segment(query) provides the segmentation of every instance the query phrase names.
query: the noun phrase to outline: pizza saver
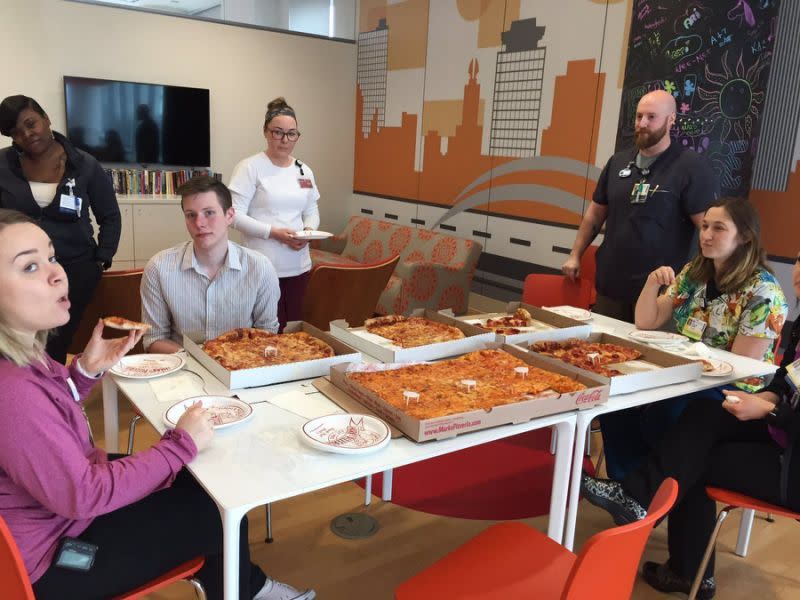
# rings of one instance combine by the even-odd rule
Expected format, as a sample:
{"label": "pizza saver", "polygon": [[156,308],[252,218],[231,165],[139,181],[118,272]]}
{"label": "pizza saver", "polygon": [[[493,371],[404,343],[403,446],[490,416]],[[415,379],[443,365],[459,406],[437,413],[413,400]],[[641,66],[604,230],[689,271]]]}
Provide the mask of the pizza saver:
{"label": "pizza saver", "polygon": [[477,383],[475,380],[471,379],[463,379],[460,381],[460,385],[463,386],[466,390],[468,392],[474,391],[476,387]]}
{"label": "pizza saver", "polygon": [[591,362],[593,366],[600,366],[600,363],[599,354],[595,352],[591,352],[593,353],[588,353],[586,356]]}
{"label": "pizza saver", "polygon": [[410,401],[414,401],[418,403],[420,398],[420,394],[418,392],[405,390],[403,393],[403,396],[405,400],[405,404],[407,408]]}
{"label": "pizza saver", "polygon": [[278,352],[277,348],[273,346],[266,346],[264,349],[264,357],[266,358],[273,357],[277,356]]}
{"label": "pizza saver", "polygon": [[528,376],[529,368],[525,366],[518,366],[514,368],[515,376],[518,376],[524,379]]}

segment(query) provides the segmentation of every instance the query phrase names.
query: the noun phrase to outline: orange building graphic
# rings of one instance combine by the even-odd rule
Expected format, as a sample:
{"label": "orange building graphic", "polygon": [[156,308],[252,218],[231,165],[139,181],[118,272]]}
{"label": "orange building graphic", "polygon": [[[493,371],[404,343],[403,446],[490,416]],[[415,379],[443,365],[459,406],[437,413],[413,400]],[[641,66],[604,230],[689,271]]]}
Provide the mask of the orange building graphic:
{"label": "orange building graphic", "polygon": [[[421,171],[415,171],[414,160],[416,147],[417,115],[403,113],[399,127],[378,127],[377,113],[373,115],[368,134],[364,134],[360,126],[363,103],[360,89],[356,90],[357,125],[356,130],[354,191],[451,207],[467,187],[479,177],[516,158],[481,154],[483,127],[480,123],[481,86],[479,82],[480,64],[476,59],[470,59],[463,94],[461,121],[453,136],[447,138],[447,149],[443,152],[443,139],[435,129],[423,133]],[[594,165],[605,74],[596,72],[594,59],[569,62],[566,73],[555,79],[551,125],[542,132],[541,155],[569,158]],[[556,188],[586,199],[590,198],[595,184],[584,176],[545,170],[525,170],[491,178],[468,191],[472,195],[500,185],[533,184]],[[529,197],[477,205],[474,209],[512,216],[534,218],[575,225],[580,221],[581,213],[556,207]]]}

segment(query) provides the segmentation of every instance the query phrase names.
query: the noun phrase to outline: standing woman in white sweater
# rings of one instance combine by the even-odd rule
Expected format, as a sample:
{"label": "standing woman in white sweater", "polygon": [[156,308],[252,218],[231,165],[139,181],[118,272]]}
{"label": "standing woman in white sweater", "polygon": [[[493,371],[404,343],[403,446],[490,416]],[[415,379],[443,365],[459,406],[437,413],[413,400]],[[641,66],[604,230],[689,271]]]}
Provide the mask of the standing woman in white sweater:
{"label": "standing woman in white sweater", "polygon": [[242,233],[244,246],[261,252],[269,258],[278,273],[281,295],[278,305],[278,318],[281,332],[287,321],[301,320],[304,295],[311,267],[311,260],[307,241],[295,237],[295,233],[302,230],[313,230],[319,228],[318,191],[313,173],[309,167],[295,158],[292,153],[300,134],[295,113],[282,96],[268,103],[263,129],[267,144],[266,150],[244,159],[235,167],[229,185],[236,214],[233,227]]}

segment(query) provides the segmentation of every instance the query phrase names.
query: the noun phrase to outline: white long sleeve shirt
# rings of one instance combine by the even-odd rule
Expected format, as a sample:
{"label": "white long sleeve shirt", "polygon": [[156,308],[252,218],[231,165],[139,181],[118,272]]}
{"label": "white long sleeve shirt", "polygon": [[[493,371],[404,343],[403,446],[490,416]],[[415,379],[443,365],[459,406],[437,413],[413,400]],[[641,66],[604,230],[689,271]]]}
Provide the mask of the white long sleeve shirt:
{"label": "white long sleeve shirt", "polygon": [[312,267],[308,245],[299,251],[268,237],[273,226],[299,231],[305,228],[318,229],[320,220],[318,206],[319,194],[312,170],[305,164],[298,168],[293,157],[291,167],[276,167],[263,151],[244,159],[235,167],[229,185],[236,214],[233,226],[242,233],[242,242],[244,246],[262,253],[270,259],[279,277],[291,277],[307,272]]}

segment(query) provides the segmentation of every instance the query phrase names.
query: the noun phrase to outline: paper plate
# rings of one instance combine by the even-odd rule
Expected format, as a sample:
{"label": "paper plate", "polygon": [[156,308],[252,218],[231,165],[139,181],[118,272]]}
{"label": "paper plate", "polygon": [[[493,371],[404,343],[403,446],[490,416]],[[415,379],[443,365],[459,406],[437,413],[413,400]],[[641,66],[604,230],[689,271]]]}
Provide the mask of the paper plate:
{"label": "paper plate", "polygon": [[635,330],[629,333],[629,337],[630,337],[638,341],[653,344],[657,344],[674,345],[689,340],[686,336],[674,333],[652,330]]}
{"label": "paper plate", "polygon": [[316,230],[303,230],[292,233],[293,237],[300,239],[307,240],[316,240],[325,239],[333,236],[334,234],[328,232]]}
{"label": "paper plate", "polygon": [[130,378],[141,379],[147,379],[162,376],[180,370],[185,364],[185,360],[181,355],[175,354],[137,354],[124,357],[121,361],[111,368],[110,372],[116,375]]}
{"label": "paper plate", "polygon": [[[733,366],[729,363],[724,361],[711,358],[698,359],[704,363],[704,368],[702,374],[703,376],[716,377],[723,377],[729,375],[733,372]],[[710,366],[711,370],[706,370],[708,366]]]}
{"label": "paper plate", "polygon": [[590,311],[582,308],[565,305],[564,306],[542,307],[544,309],[578,321],[586,321],[591,320],[592,316]]}
{"label": "paper plate", "polygon": [[346,454],[364,454],[377,451],[385,447],[391,439],[389,427],[378,418],[369,415],[351,414],[334,414],[320,417],[306,422],[302,428],[302,436],[305,442],[315,448],[328,452]]}
{"label": "paper plate", "polygon": [[252,417],[253,409],[251,405],[236,398],[221,396],[197,396],[180,401],[168,408],[164,415],[164,422],[171,427],[175,427],[178,421],[185,411],[195,403],[201,401],[204,408],[208,409],[214,417],[216,422],[212,425],[215,430],[223,429],[246,421]]}

